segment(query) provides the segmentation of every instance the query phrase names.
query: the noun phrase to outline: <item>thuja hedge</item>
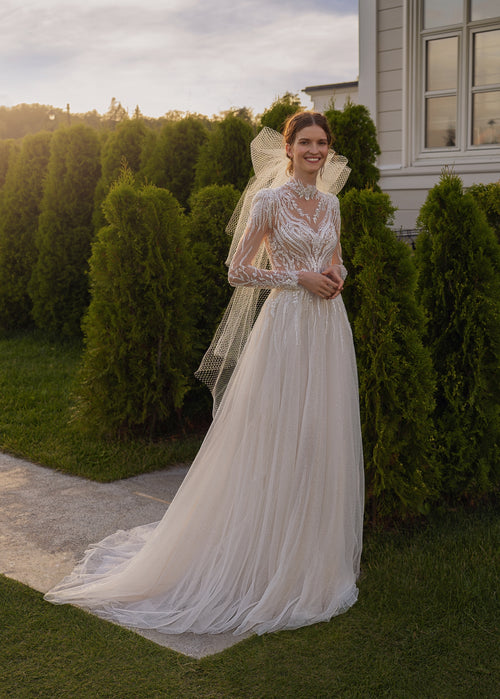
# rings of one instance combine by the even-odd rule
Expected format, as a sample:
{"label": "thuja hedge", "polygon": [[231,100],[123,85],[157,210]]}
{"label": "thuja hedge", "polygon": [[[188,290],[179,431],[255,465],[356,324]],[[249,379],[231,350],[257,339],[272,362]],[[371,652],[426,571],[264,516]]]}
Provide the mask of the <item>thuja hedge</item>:
{"label": "thuja hedge", "polygon": [[75,417],[80,424],[111,436],[142,434],[152,437],[158,432],[167,432],[177,411],[181,406],[188,384],[187,380],[192,352],[193,310],[191,300],[192,259],[188,251],[185,224],[180,206],[168,191],[151,185],[136,185],[130,171],[125,171],[119,181],[113,186],[104,203],[104,213],[109,224],[101,229],[92,247],[90,266],[91,302],[83,322],[85,345],[82,367],[78,379]]}
{"label": "thuja hedge", "polygon": [[416,256],[419,271],[418,284],[419,296],[428,316],[425,340],[430,350],[437,377],[436,407],[434,414],[443,482],[443,492],[451,501],[464,497],[472,499],[498,489],[500,473],[500,247],[493,232],[471,193],[464,193],[460,177],[444,172],[440,181],[430,192],[420,214],[419,222],[422,232],[417,239]]}
{"label": "thuja hedge", "polygon": [[358,363],[362,428],[365,461],[367,512],[372,521],[393,516],[408,516],[427,512],[439,493],[439,470],[434,457],[434,430],[431,418],[435,379],[429,354],[423,344],[424,315],[415,298],[416,272],[409,247],[398,240],[390,227],[394,210],[387,195],[369,190],[352,189],[343,196],[341,205],[343,224],[342,244],[345,261],[350,271],[344,297],[352,322]]}
{"label": "thuja hedge", "polygon": [[15,162],[9,167],[4,188],[0,222],[0,328],[5,329],[23,328],[32,324],[32,302],[28,292],[28,287],[37,258],[37,249],[35,243],[43,193],[43,187],[49,161],[51,133],[46,132],[26,136]]}
{"label": "thuja hedge", "polygon": [[38,328],[57,336],[73,337],[80,334],[80,321],[89,300],[87,272],[87,262],[94,233],[92,222],[95,189],[100,173],[100,146],[96,131],[82,124],[73,127],[56,131],[52,137],[50,158],[35,241],[38,253],[29,285],[29,291],[33,304],[32,314]]}

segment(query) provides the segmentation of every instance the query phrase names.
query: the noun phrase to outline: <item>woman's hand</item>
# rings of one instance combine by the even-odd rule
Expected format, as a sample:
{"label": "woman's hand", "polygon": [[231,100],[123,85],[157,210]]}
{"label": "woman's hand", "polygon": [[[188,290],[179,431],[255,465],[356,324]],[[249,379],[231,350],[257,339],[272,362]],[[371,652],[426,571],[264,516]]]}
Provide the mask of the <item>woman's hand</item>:
{"label": "woman's hand", "polygon": [[336,288],[334,295],[328,298],[334,298],[342,292],[344,284],[344,281],[340,273],[340,269],[338,264],[333,264],[328,267],[322,271],[322,274],[328,277],[335,284]]}
{"label": "woman's hand", "polygon": [[324,299],[334,299],[340,292],[339,285],[337,278],[340,280],[341,288],[343,284],[341,277],[337,273],[336,277],[326,272],[331,268],[321,273],[306,271],[300,271],[298,275],[298,283],[309,291]]}

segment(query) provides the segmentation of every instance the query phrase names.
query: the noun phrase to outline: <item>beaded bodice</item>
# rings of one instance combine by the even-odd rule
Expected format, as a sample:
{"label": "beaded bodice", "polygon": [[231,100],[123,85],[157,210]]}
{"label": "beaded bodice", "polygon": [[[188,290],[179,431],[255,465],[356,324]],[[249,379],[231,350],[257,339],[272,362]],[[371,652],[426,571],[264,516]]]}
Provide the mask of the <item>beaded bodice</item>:
{"label": "beaded bodice", "polygon": [[[263,189],[256,194],[253,203],[249,223],[232,260],[229,271],[229,282],[235,286],[251,286],[265,288],[298,288],[298,271],[303,270],[320,272],[332,263],[339,242],[340,222],[339,202],[336,196],[323,193],[310,185],[305,185],[292,179],[287,184],[275,189]],[[273,269],[263,269],[252,265],[263,240]]]}

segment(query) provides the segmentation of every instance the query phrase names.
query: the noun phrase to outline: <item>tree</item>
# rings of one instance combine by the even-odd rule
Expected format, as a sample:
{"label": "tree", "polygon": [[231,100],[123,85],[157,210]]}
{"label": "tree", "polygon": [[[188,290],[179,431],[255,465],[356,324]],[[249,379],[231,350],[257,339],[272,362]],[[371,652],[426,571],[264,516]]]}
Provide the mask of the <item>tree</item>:
{"label": "tree", "polygon": [[500,181],[487,184],[476,184],[466,189],[474,198],[479,206],[485,214],[489,225],[493,229],[496,234],[498,242],[500,242]]}
{"label": "tree", "polygon": [[253,128],[248,122],[230,113],[221,121],[216,123],[206,142],[201,148],[196,166],[195,185],[195,190],[213,184],[223,185],[232,183],[240,192],[245,188],[251,172],[252,166],[250,155],[250,143],[254,136]]}
{"label": "tree", "polygon": [[9,168],[19,150],[19,146],[16,141],[9,139],[4,140],[0,140],[0,191],[3,187],[6,180]]}
{"label": "tree", "polygon": [[102,147],[101,162],[101,176],[96,187],[95,196],[94,225],[97,231],[104,223],[104,216],[101,207],[111,185],[119,176],[124,163],[133,173],[137,173],[141,167],[141,154],[149,131],[142,120],[134,118],[125,120],[118,124],[115,130],[108,135]]}
{"label": "tree", "polygon": [[194,183],[196,164],[200,149],[207,140],[208,132],[203,120],[194,116],[187,116],[179,120],[169,121],[164,125],[153,147],[153,141],[149,141],[143,153],[144,165],[141,173],[149,182],[168,189],[186,209],[188,202]]}
{"label": "tree", "polygon": [[353,322],[359,373],[362,432],[365,458],[367,507],[372,519],[408,515],[425,512],[436,497],[439,479],[433,452],[434,433],[431,418],[433,408],[434,376],[429,353],[423,346],[424,313],[415,300],[416,271],[409,247],[398,240],[390,227],[394,210],[387,195],[367,190],[359,191],[352,188],[342,199],[344,257],[350,270],[349,293],[346,298]]}
{"label": "tree", "polygon": [[[190,247],[193,256],[194,266],[193,282],[197,295],[194,333],[192,375],[197,368],[212,339],[233,291],[227,279],[227,268],[225,264],[232,238],[226,232],[226,227],[240,196],[238,191],[231,185],[214,185],[198,190],[193,196],[191,213],[188,224]],[[194,389],[190,394],[196,411],[205,410],[208,415],[212,408],[212,399],[205,387],[197,382]]]}
{"label": "tree", "polygon": [[493,232],[471,194],[464,192],[460,177],[444,171],[439,183],[431,189],[421,210],[418,223],[422,230],[417,239],[416,256],[418,267],[418,293],[429,318],[426,331],[426,341],[431,353],[437,377],[435,420],[444,468],[443,476],[444,492],[451,499],[474,498],[498,487],[500,451],[500,247]]}
{"label": "tree", "polygon": [[298,95],[287,92],[282,96],[277,98],[268,109],[264,111],[260,118],[260,128],[267,127],[271,128],[281,133],[288,117],[303,109]]}
{"label": "tree", "polygon": [[32,304],[28,292],[28,286],[36,260],[37,253],[35,241],[45,178],[49,159],[51,134],[46,131],[24,137],[21,152],[9,170],[5,184],[0,223],[0,326],[4,328],[19,328],[28,326],[32,322],[31,313]]}
{"label": "tree", "polygon": [[77,125],[68,129],[60,129],[54,133],[36,240],[38,255],[29,286],[29,291],[33,304],[33,316],[37,326],[51,333],[66,336],[74,336],[80,334],[80,320],[89,300],[87,272],[91,241],[93,237],[92,215],[95,187],[100,174],[99,143],[95,130],[82,125]]}
{"label": "tree", "polygon": [[325,115],[329,122],[333,137],[333,146],[336,151],[348,159],[351,172],[348,182],[348,188],[363,189],[367,187],[378,190],[377,184],[380,174],[375,164],[377,156],[381,153],[377,140],[376,129],[368,110],[364,105],[356,105],[349,101],[345,105],[343,110],[337,110],[333,107],[326,111]]}
{"label": "tree", "polygon": [[116,127],[120,123],[125,120],[129,119],[128,112],[116,98],[112,97],[108,110],[103,116],[103,120],[112,128]]}
{"label": "tree", "polygon": [[80,423],[105,434],[124,437],[136,433],[154,436],[158,430],[167,430],[173,414],[181,408],[188,383],[187,375],[191,356],[192,310],[190,298],[192,264],[190,260],[180,206],[170,193],[151,185],[137,186],[130,171],[125,171],[119,181],[113,185],[104,203],[104,209],[108,225],[101,229],[93,246],[90,264],[92,299],[83,323],[85,338],[85,350],[78,382],[76,414]]}

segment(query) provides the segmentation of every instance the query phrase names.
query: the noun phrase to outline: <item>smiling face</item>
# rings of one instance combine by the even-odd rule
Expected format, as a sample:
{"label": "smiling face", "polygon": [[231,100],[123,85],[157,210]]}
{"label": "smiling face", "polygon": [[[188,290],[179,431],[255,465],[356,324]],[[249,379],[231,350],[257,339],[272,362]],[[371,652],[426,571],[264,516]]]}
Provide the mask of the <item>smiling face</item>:
{"label": "smiling face", "polygon": [[315,181],[317,175],[325,163],[328,154],[329,142],[327,135],[321,126],[314,124],[303,128],[298,131],[292,144],[286,144],[286,151],[293,164],[293,175],[307,183]]}

